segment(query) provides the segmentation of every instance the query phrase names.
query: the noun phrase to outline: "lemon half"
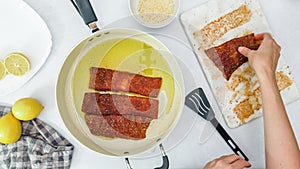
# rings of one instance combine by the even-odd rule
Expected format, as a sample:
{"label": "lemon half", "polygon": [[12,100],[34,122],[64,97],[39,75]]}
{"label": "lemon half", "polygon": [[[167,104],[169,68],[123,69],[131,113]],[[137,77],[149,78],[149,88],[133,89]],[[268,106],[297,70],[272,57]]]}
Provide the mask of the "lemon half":
{"label": "lemon half", "polygon": [[8,55],[4,60],[4,64],[6,68],[7,73],[17,76],[21,76],[28,72],[30,69],[30,62],[28,58],[23,54],[21,53],[16,52]]}
{"label": "lemon half", "polygon": [[4,78],[6,74],[6,70],[4,65],[2,61],[0,59],[0,80]]}
{"label": "lemon half", "polygon": [[15,142],[18,141],[21,136],[22,130],[22,126],[20,121],[13,116],[11,112],[5,115],[0,118],[0,142],[4,144],[10,144]]}
{"label": "lemon half", "polygon": [[39,101],[33,98],[24,98],[17,100],[12,107],[12,112],[14,116],[15,117],[20,120],[27,121],[27,120],[31,120],[37,117],[43,109],[44,108],[40,103]]}

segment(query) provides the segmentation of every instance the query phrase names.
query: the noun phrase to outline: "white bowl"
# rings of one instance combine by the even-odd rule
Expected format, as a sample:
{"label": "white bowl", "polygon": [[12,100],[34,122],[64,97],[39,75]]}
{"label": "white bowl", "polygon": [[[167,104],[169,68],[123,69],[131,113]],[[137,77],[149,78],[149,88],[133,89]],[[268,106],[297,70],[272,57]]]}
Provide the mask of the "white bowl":
{"label": "white bowl", "polygon": [[[153,13],[144,15],[140,13],[139,12],[138,10],[140,1],[146,1],[144,0],[129,0],[129,5],[130,11],[134,18],[141,24],[147,27],[152,28],[160,28],[165,26],[172,22],[177,15],[179,10],[180,2],[180,0],[172,0],[174,1],[174,5],[173,10],[171,14],[167,14],[161,13],[162,14],[156,13],[157,14]],[[165,0],[160,0],[163,1],[167,1]],[[155,3],[152,5],[156,5]]]}

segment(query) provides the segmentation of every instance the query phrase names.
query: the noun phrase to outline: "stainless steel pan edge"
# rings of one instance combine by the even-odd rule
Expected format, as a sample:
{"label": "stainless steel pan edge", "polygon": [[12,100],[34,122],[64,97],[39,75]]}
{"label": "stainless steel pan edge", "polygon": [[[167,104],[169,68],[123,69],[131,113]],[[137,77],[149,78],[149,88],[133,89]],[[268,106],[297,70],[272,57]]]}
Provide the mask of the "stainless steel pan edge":
{"label": "stainless steel pan edge", "polygon": [[[99,153],[111,156],[116,156],[113,154],[100,148],[99,146],[92,141],[82,137],[88,137],[78,122],[78,115],[77,117],[67,112],[72,112],[76,111],[76,110],[73,104],[72,87],[72,79],[74,70],[77,64],[88,50],[96,45],[101,41],[105,41],[112,38],[131,37],[139,37],[138,40],[143,40],[143,38],[146,38],[147,42],[154,44],[158,42],[155,38],[148,34],[141,32],[137,30],[129,29],[108,29],[106,30],[101,30],[94,33],[85,39],[81,41],[78,45],[74,47],[69,55],[66,59],[62,67],[57,81],[56,96],[57,101],[60,114],[63,121],[66,126],[73,136],[81,143],[87,147]],[[176,76],[177,84],[175,90],[178,91],[174,97],[179,98],[184,98],[184,91],[183,78],[181,73],[179,69],[175,69],[180,67],[178,65],[173,59],[169,59],[169,64],[172,65],[174,73]],[[174,120],[173,124],[168,129],[165,133],[166,133],[159,138],[155,140],[155,145],[159,145],[170,133],[175,127],[180,117],[183,107],[184,103],[184,99],[177,99],[176,106],[178,110],[171,110],[174,111],[178,111],[178,114]],[[156,47],[160,50],[167,50],[167,48],[164,48],[163,44],[160,44]],[[150,150],[152,146],[145,149],[145,151]],[[134,153],[135,156],[141,153]],[[123,156],[127,156],[126,154]]]}

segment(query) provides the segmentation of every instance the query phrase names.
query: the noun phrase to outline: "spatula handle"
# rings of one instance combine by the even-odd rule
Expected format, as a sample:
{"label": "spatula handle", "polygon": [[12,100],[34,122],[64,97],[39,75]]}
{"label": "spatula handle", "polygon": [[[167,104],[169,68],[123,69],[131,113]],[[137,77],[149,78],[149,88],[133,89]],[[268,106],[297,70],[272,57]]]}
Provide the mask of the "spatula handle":
{"label": "spatula handle", "polygon": [[214,118],[210,121],[212,123],[219,133],[221,135],[228,145],[234,152],[236,154],[243,157],[247,162],[249,159],[247,157],[238,146],[228,134],[218,121]]}

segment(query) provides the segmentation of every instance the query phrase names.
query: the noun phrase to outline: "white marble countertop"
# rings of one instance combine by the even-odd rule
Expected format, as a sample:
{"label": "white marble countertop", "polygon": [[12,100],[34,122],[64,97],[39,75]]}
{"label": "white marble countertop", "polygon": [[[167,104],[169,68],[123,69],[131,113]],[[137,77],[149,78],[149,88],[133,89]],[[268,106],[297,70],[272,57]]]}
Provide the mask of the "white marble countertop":
{"label": "white marble countertop", "polygon": [[[12,104],[21,97],[34,97],[41,101],[45,108],[39,117],[53,127],[71,142],[75,147],[71,167],[73,169],[95,169],[104,168],[119,169],[126,168],[124,158],[108,157],[92,151],[80,144],[70,133],[65,126],[59,114],[55,96],[57,79],[60,69],[69,53],[75,45],[90,34],[90,30],[85,26],[82,20],[75,10],[70,1],[54,0],[25,0],[30,6],[38,12],[48,25],[52,35],[53,45],[51,53],[43,67],[40,70],[31,80],[19,89],[14,92],[0,98],[0,102]],[[213,129],[209,126],[205,126],[205,121],[191,112],[188,108],[184,108],[183,117],[174,131],[170,136],[171,142],[176,144],[168,146],[167,152],[170,162],[170,168],[175,169],[200,169],[207,162],[222,155],[233,153],[216,131],[209,136],[203,129],[203,125],[209,132]],[[183,53],[183,50],[178,49],[175,42],[168,44],[176,55],[184,74],[186,92],[200,86],[204,88],[213,106],[221,124],[230,135],[249,158],[253,168],[264,168],[264,155],[263,122],[262,118],[257,119],[245,125],[232,130],[226,126],[206,81],[195,57],[191,51]],[[286,58],[294,77],[298,90],[300,87],[300,61],[299,56],[300,22],[300,1],[265,0],[261,0],[262,8],[273,32],[274,37],[282,47],[282,53]],[[91,0],[99,20],[98,24],[103,27],[111,27],[118,21],[126,21],[126,17],[130,16],[128,0]],[[298,143],[300,139],[300,115],[299,111],[300,99],[286,106]],[[131,159],[132,168],[143,169],[147,169],[156,167],[161,165],[161,156],[153,156],[149,158],[137,158]],[[155,30],[154,33],[159,31],[166,35],[170,32],[170,36],[182,39],[181,45],[187,43],[177,18],[170,26],[159,30]],[[181,0],[180,9],[179,14],[205,2],[204,0]],[[137,28],[146,31],[152,32],[152,30],[143,28],[135,23]],[[160,38],[164,43],[164,37]],[[182,48],[189,50],[187,46]]]}

